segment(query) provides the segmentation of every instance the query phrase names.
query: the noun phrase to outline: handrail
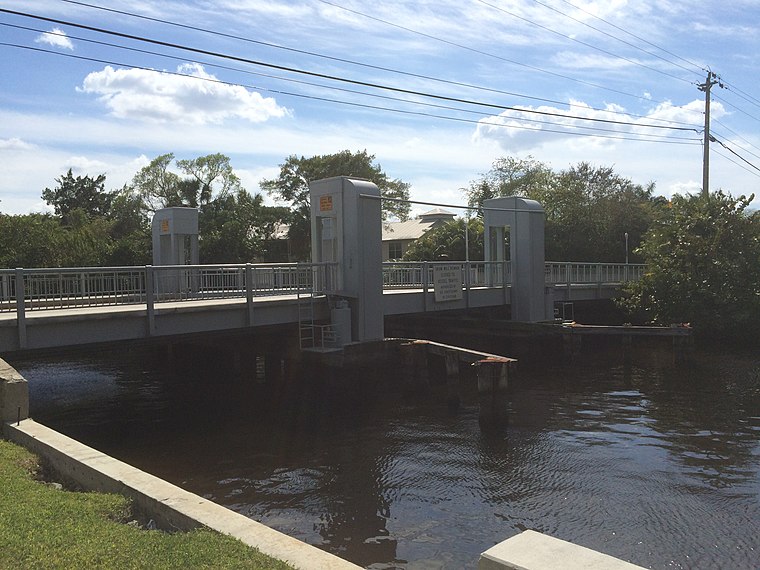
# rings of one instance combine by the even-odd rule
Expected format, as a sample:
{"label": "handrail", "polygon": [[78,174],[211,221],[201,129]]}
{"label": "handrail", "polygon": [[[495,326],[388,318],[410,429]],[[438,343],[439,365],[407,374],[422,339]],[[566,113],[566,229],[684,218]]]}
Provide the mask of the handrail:
{"label": "handrail", "polygon": [[[258,264],[177,265],[169,266],[138,266],[0,269],[0,313],[17,311],[22,302],[21,319],[24,312],[58,308],[75,308],[99,306],[144,304],[150,308],[155,304],[164,302],[238,298],[245,298],[252,302],[253,297],[293,294],[299,291],[312,291],[317,294],[335,294],[340,286],[338,263],[263,263]],[[437,261],[433,262],[386,262],[382,264],[383,287],[390,290],[411,289],[429,290],[433,286],[435,266],[458,266],[461,270],[463,289],[484,288],[508,288],[512,281],[511,262],[459,261]],[[596,284],[618,285],[642,278],[644,264],[563,262],[546,262],[545,267],[546,285],[565,286]]]}
{"label": "handrail", "polygon": [[146,304],[149,309],[156,302],[181,301],[295,294],[298,290],[326,294],[333,293],[337,286],[337,263],[268,263],[264,264],[178,265],[168,266],[140,266],[0,269],[0,312],[25,311],[103,306]]}

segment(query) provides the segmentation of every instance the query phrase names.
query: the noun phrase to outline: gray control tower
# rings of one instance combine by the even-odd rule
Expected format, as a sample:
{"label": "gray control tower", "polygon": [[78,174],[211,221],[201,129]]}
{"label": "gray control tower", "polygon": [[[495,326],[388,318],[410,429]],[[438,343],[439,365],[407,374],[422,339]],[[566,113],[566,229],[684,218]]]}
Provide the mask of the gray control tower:
{"label": "gray control tower", "polygon": [[384,322],[382,276],[382,247],[381,243],[382,223],[380,192],[377,186],[369,181],[342,176],[310,182],[312,253],[312,262],[337,262],[339,266],[337,282],[333,287],[336,294],[347,301],[351,312],[351,340],[360,342],[384,339]]}

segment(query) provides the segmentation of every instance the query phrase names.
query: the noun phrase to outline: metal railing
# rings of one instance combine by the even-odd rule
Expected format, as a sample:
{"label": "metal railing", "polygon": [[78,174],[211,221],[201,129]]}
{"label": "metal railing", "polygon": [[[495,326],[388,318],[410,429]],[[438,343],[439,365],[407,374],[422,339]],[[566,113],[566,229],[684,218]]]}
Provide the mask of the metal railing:
{"label": "metal railing", "polygon": [[454,267],[461,269],[462,281],[462,287],[501,287],[511,282],[511,266],[509,262],[486,262],[480,261],[468,262],[383,262],[383,285],[385,289],[424,289],[433,284],[435,267]]}
{"label": "metal railing", "polygon": [[328,294],[334,291],[338,282],[337,263],[304,264],[288,263],[284,264],[252,264],[74,268],[16,269],[0,270],[0,312],[17,311],[20,306],[26,311],[53,309],[142,304],[150,305],[161,302],[253,297],[294,294],[299,290],[317,294]]}
{"label": "metal railing", "polygon": [[644,274],[645,264],[607,263],[552,262],[551,262],[546,262],[546,284],[563,285],[606,284],[613,285],[640,280]]}
{"label": "metal railing", "polygon": [[[336,293],[339,288],[338,263],[285,263],[281,264],[239,264],[86,268],[0,269],[0,313],[16,311],[20,305],[27,311],[51,309],[162,303],[160,302],[260,297],[308,292],[320,295]],[[463,289],[483,287],[507,287],[512,283],[511,262],[387,262],[382,265],[384,289],[422,289],[426,291],[433,287],[435,267],[440,266],[461,268]],[[640,264],[546,262],[546,284],[561,285],[607,284],[616,285],[641,279],[645,266]]]}

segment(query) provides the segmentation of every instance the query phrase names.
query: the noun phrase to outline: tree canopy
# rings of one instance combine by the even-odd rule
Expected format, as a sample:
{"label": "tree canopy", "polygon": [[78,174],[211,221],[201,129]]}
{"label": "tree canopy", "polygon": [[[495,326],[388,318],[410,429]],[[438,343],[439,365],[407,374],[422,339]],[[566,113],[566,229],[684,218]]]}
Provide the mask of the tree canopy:
{"label": "tree canopy", "polygon": [[[463,218],[458,218],[430,230],[409,246],[403,257],[403,261],[439,261],[444,259],[461,261],[466,259],[482,261],[484,259],[483,224],[482,220],[475,218],[467,220]],[[469,257],[465,249],[469,247]]]}
{"label": "tree canopy", "polygon": [[[374,163],[375,156],[368,154],[366,150],[354,153],[348,150],[333,154],[320,155],[309,158],[290,155],[281,166],[278,178],[262,180],[260,187],[274,197],[291,205],[292,213],[289,236],[293,243],[297,255],[303,259],[308,259],[310,248],[310,225],[309,182],[336,176],[349,176],[370,180],[379,187],[382,197],[408,201],[410,184],[397,179],[391,178],[382,170],[381,166]],[[383,201],[383,218],[394,217],[402,221],[408,219],[410,208],[409,202]]]}
{"label": "tree canopy", "polygon": [[64,223],[68,223],[71,215],[75,210],[79,210],[90,218],[107,215],[113,198],[113,193],[105,192],[104,187],[106,176],[102,174],[94,178],[87,176],[80,176],[74,177],[70,168],[65,175],[55,179],[58,184],[54,189],[45,188],[42,193],[42,197],[48,205],[53,207],[56,215],[61,217]]}
{"label": "tree canopy", "polygon": [[665,325],[673,323],[690,323],[704,333],[716,335],[747,334],[760,328],[760,216],[746,212],[753,196],[734,198],[721,191],[705,196],[674,196],[668,206],[662,210],[644,237],[639,252],[648,267],[643,279],[628,286],[628,296],[620,302],[634,319]]}
{"label": "tree canopy", "polygon": [[664,200],[653,196],[654,183],[642,186],[616,174],[611,167],[595,167],[585,161],[560,172],[552,171],[548,166],[532,158],[524,159],[507,157],[496,160],[491,170],[464,189],[470,207],[480,207],[485,199],[514,195],[536,200],[543,206],[546,216],[546,259],[562,261],[621,262],[626,258],[626,232],[628,236],[629,261],[639,260],[631,251],[636,247]]}
{"label": "tree canopy", "polygon": [[36,214],[21,216],[0,215],[0,266],[10,267],[140,265],[152,262],[152,247],[149,213],[173,205],[199,208],[200,256],[203,263],[247,262],[263,259],[277,261],[269,257],[272,244],[270,239],[278,224],[290,218],[288,209],[265,206],[261,195],[251,195],[241,185],[231,166],[229,158],[221,154],[213,154],[176,162],[176,167],[182,174],[173,173],[174,155],[169,153],[157,157],[135,175],[131,184],[114,191],[105,191],[106,176],[74,176],[71,170],[56,180],[57,187],[43,190],[43,197],[54,209],[56,215]]}

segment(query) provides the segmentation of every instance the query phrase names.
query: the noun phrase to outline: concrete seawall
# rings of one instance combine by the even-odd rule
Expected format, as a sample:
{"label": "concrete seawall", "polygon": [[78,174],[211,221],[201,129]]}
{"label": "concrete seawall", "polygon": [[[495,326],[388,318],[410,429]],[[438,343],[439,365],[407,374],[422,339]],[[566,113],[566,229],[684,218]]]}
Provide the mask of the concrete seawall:
{"label": "concrete seawall", "polygon": [[28,417],[29,406],[27,382],[17,372],[0,358],[0,412],[3,424],[3,436],[36,454],[56,473],[64,479],[88,490],[121,494],[132,499],[136,511],[155,520],[160,528],[180,531],[206,527],[236,538],[268,555],[304,570],[356,570],[360,567],[318,548],[300,541],[122,462],[38,423]]}

